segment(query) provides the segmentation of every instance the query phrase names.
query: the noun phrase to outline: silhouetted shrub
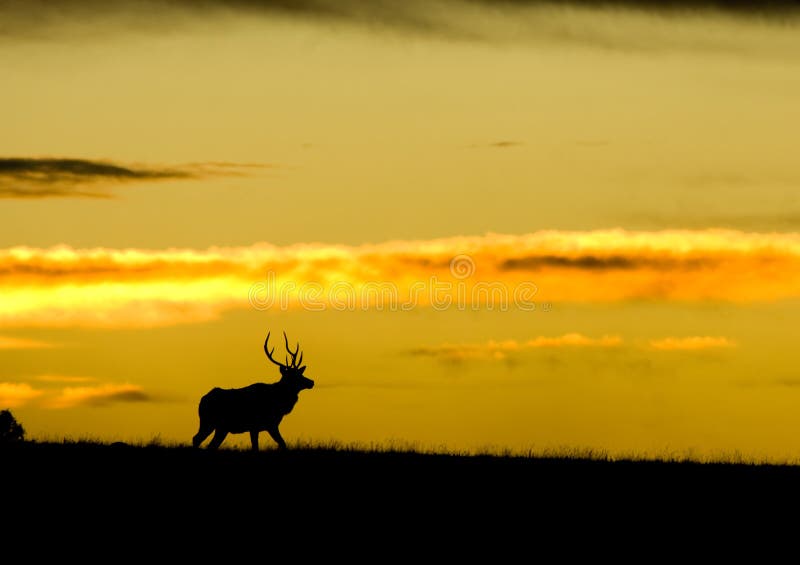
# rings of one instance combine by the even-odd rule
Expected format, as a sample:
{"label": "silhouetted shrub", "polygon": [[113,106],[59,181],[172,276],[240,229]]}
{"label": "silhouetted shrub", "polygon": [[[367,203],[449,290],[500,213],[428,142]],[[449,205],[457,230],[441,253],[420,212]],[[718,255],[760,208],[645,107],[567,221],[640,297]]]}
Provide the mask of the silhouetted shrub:
{"label": "silhouetted shrub", "polygon": [[25,431],[22,425],[17,422],[17,421],[9,410],[0,411],[0,443],[7,443],[24,441]]}

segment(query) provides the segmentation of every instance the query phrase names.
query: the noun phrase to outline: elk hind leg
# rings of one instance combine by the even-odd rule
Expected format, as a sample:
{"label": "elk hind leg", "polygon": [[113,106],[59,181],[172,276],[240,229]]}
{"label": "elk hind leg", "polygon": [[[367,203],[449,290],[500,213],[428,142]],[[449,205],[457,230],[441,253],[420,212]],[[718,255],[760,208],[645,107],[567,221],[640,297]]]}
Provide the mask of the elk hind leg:
{"label": "elk hind leg", "polygon": [[252,446],[252,450],[254,451],[258,451],[259,449],[259,431],[255,430],[257,431],[250,431],[250,435]]}
{"label": "elk hind leg", "polygon": [[208,446],[208,449],[217,449],[224,440],[229,433],[220,429],[217,429],[214,436]]}
{"label": "elk hind leg", "polygon": [[204,426],[201,421],[199,432],[193,437],[193,447],[197,448],[201,445],[214,430],[214,427]]}

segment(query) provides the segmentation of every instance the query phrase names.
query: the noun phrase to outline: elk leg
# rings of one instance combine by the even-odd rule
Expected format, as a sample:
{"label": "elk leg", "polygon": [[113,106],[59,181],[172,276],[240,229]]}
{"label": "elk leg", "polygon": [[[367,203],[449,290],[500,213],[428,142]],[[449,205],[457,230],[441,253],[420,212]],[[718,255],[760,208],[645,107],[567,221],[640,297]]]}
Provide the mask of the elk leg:
{"label": "elk leg", "polygon": [[252,446],[252,450],[254,451],[258,451],[259,449],[259,431],[251,431],[250,434]]}
{"label": "elk leg", "polygon": [[272,438],[278,445],[281,450],[287,449],[286,444],[279,431],[277,426],[273,426],[275,427],[268,428],[267,431]]}
{"label": "elk leg", "polygon": [[217,449],[224,440],[228,433],[229,432],[217,429],[214,436],[208,446],[208,449]]}
{"label": "elk leg", "polygon": [[197,434],[193,438],[193,447],[198,448],[207,438],[214,430],[213,428],[205,427],[201,425],[199,430]]}

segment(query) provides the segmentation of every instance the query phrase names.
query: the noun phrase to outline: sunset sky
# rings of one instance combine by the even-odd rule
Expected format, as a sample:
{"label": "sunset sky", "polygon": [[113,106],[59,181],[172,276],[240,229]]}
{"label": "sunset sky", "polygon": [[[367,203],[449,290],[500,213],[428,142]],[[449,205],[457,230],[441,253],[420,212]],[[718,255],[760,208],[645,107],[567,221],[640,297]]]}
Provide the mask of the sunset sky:
{"label": "sunset sky", "polygon": [[197,402],[209,389],[275,381],[280,375],[261,350],[267,331],[299,341],[315,384],[280,426],[286,440],[388,443],[463,450],[593,449],[618,454],[800,459],[800,354],[795,326],[800,307],[800,14],[787,3],[673,1],[667,9],[653,1],[548,3],[536,1],[178,0],[0,0],[0,409],[10,408],[32,438],[189,442],[198,427]]}

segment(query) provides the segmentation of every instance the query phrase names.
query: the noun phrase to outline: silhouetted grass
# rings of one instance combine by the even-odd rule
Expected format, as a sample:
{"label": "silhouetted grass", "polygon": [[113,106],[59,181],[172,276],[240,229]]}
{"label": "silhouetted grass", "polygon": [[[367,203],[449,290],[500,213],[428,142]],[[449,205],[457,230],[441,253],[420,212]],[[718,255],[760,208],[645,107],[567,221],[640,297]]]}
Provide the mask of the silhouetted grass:
{"label": "silhouetted grass", "polygon": [[256,453],[240,447],[224,448],[217,451],[194,449],[187,445],[166,442],[155,436],[149,440],[132,443],[107,443],[90,438],[64,439],[60,441],[30,441],[0,448],[6,469],[15,468],[34,473],[39,469],[63,465],[76,470],[89,470],[98,465],[125,464],[125,472],[133,472],[158,464],[165,474],[196,474],[212,469],[217,473],[221,464],[233,475],[240,473],[245,475],[255,469],[271,472],[357,473],[367,470],[390,474],[412,468],[422,473],[435,473],[445,471],[491,474],[503,472],[506,481],[531,477],[554,470],[567,474],[575,470],[590,469],[593,473],[610,477],[635,473],[643,475],[664,473],[677,476],[689,473],[699,477],[714,475],[790,476],[800,480],[800,466],[788,463],[748,461],[737,454],[712,459],[700,460],[686,454],[670,454],[661,458],[629,457],[613,457],[600,450],[566,448],[520,453],[505,450],[489,449],[475,453],[454,451],[422,449],[413,444],[396,443],[363,445],[332,441],[318,442],[296,441],[285,453],[270,447]]}
{"label": "silhouetted grass", "polygon": [[800,490],[800,466],[743,462],[703,462],[674,458],[668,460],[611,458],[606,453],[583,450],[559,450],[524,454],[489,451],[477,454],[417,451],[413,445],[394,444],[365,446],[335,442],[297,443],[285,453],[272,448],[256,453],[239,449],[199,450],[183,445],[171,445],[156,438],[136,444],[106,443],[84,439],[26,443],[0,448],[3,508],[37,528],[45,515],[47,525],[77,525],[76,512],[95,527],[126,531],[122,524],[151,536],[180,527],[211,534],[216,528],[266,531],[307,526],[314,535],[333,532],[353,544],[368,533],[392,544],[415,544],[420,535],[441,544],[440,528],[460,532],[457,544],[477,543],[492,536],[528,536],[546,531],[613,529],[626,535],[630,528],[683,527],[690,522],[704,527],[707,521],[745,520],[770,514],[777,504],[788,508]]}
{"label": "silhouetted grass", "polygon": [[387,456],[430,461],[450,460],[463,463],[479,461],[489,466],[513,461],[530,465],[554,462],[575,465],[603,463],[617,466],[631,464],[644,466],[659,465],[673,466],[682,464],[688,466],[761,468],[765,470],[779,468],[800,472],[798,461],[791,460],[779,461],[750,459],[739,453],[723,453],[713,456],[698,456],[691,452],[671,452],[658,456],[632,454],[612,455],[605,451],[589,448],[561,447],[537,450],[515,451],[510,449],[489,447],[473,451],[469,451],[424,447],[412,442],[348,443],[332,440],[318,441],[300,440],[289,443],[290,449],[283,453],[271,444],[256,453],[251,452],[249,444],[224,446],[215,452],[204,448],[196,449],[185,443],[164,440],[159,436],[131,442],[108,442],[90,436],[74,438],[32,440],[6,446],[0,444],[0,453],[12,460],[24,460],[29,457],[56,455],[69,455],[77,460],[126,451],[132,458],[139,454],[144,461],[156,451],[169,452],[177,463],[184,457],[195,457],[208,452],[208,457],[227,458],[269,458],[328,457],[332,459],[351,458],[361,461],[371,458],[378,460]]}

